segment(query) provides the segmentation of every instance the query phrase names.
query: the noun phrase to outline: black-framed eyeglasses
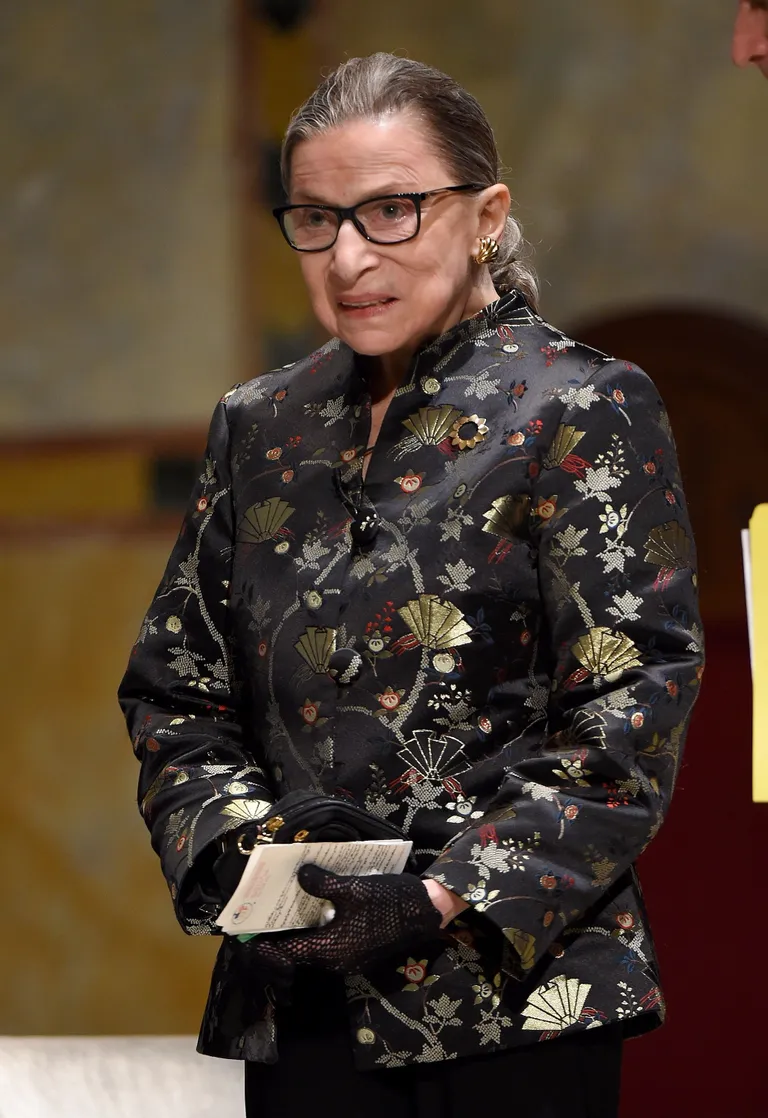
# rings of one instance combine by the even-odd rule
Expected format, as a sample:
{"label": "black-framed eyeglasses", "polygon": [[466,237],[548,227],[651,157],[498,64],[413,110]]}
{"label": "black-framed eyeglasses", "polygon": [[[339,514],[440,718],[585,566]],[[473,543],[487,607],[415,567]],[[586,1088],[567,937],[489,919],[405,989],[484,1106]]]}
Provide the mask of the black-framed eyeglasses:
{"label": "black-framed eyeglasses", "polygon": [[471,183],[413,193],[397,193],[371,198],[350,207],[338,207],[321,204],[300,204],[277,207],[272,211],[279,224],[286,240],[293,249],[302,252],[322,252],[333,246],[343,222],[349,219],[362,237],[375,244],[397,244],[411,240],[418,235],[421,225],[421,203],[428,197],[443,193],[477,191],[485,189],[482,184]]}

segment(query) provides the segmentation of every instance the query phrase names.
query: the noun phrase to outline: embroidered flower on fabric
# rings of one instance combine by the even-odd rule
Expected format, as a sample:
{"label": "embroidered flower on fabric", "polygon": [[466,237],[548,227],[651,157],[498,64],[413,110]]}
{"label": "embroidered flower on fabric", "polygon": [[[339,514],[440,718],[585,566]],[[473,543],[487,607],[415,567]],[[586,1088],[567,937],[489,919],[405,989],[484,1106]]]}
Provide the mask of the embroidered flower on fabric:
{"label": "embroidered flower on fabric", "polygon": [[319,704],[313,703],[308,699],[307,699],[299,711],[304,721],[309,725],[313,725],[317,720],[319,716]]}
{"label": "embroidered flower on fabric", "polygon": [[[513,380],[510,384],[507,394],[507,399],[516,411],[520,403],[519,402],[528,390],[527,381],[524,379],[519,382]],[[514,352],[519,348],[515,345],[514,350],[508,350],[505,348],[505,352]]]}
{"label": "embroidered flower on fabric", "polygon": [[552,495],[549,499],[539,498],[537,506],[531,510],[532,515],[537,516],[543,521],[547,521],[553,518],[557,512],[557,495]]}
{"label": "embroidered flower on fabric", "polygon": [[406,964],[397,968],[397,972],[403,975],[407,981],[402,991],[414,992],[419,990],[422,986],[427,987],[439,980],[439,975],[427,975],[428,959],[417,961],[413,958],[409,957]]}
{"label": "embroidered flower on fabric", "polygon": [[485,910],[488,906],[500,893],[499,889],[488,891],[487,886],[485,882],[480,882],[476,884],[469,884],[466,892],[462,894],[463,899],[467,901],[473,906],[476,911],[481,912]]}
{"label": "embroidered flower on fabric", "polygon": [[553,769],[553,774],[562,780],[575,782],[578,786],[585,787],[589,787],[589,781],[584,778],[592,774],[591,770],[584,768],[586,753],[582,756],[576,755],[569,758],[561,759],[562,769]]}
{"label": "embroidered flower on fabric", "polygon": [[299,712],[305,724],[302,728],[305,731],[310,731],[327,723],[328,719],[319,715],[320,703],[307,699],[299,709]]}
{"label": "embroidered flower on fabric", "polygon": [[410,470],[403,475],[397,477],[393,480],[399,485],[402,492],[408,495],[415,493],[421,486],[423,480],[424,474],[418,474]]}
{"label": "embroidered flower on fabric", "polygon": [[472,989],[475,994],[474,1004],[477,1005],[490,1000],[490,1004],[493,1009],[497,1008],[501,1001],[500,992],[502,977],[498,972],[490,982],[483,974],[478,974],[478,982],[472,985]]}
{"label": "embroidered flower on fabric", "polygon": [[399,705],[405,693],[404,689],[399,689],[395,690],[390,685],[383,692],[376,695],[377,700],[386,713],[396,710]]}
{"label": "embroidered flower on fabric", "polygon": [[624,535],[628,527],[627,514],[627,505],[622,506],[620,510],[616,510],[611,504],[606,504],[604,513],[599,515],[599,519],[601,523],[600,532],[602,534],[612,530],[616,530],[619,537]]}
{"label": "embroidered flower on fabric", "polygon": [[445,689],[438,692],[429,698],[427,705],[431,709],[438,711],[442,709],[449,709],[453,706],[461,704],[466,706],[471,697],[471,691],[458,688],[455,683],[451,683]]}
{"label": "embroidered flower on fabric", "polygon": [[448,803],[445,808],[453,814],[448,817],[447,822],[456,823],[462,823],[474,819],[482,818],[483,812],[479,810],[475,810],[476,796],[466,797],[461,793],[453,803]]}

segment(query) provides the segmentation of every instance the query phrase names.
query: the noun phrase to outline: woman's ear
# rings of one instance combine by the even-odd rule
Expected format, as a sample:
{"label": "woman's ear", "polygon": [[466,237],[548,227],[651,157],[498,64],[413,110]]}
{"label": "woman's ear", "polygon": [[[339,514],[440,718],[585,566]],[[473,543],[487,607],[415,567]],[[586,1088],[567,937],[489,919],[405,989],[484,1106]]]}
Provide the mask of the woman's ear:
{"label": "woman's ear", "polygon": [[508,187],[500,182],[493,186],[485,189],[479,197],[480,207],[478,214],[478,237],[491,237],[500,242],[505,226],[511,207],[511,197]]}

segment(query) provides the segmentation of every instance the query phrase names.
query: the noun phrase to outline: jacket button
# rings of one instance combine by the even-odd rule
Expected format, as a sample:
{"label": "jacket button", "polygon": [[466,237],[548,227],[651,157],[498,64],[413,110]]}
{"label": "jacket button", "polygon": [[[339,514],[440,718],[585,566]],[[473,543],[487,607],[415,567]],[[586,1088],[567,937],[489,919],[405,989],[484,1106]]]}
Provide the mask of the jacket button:
{"label": "jacket button", "polygon": [[323,600],[321,593],[314,589],[312,589],[305,594],[305,603],[308,609],[313,610],[317,610],[322,606]]}
{"label": "jacket button", "polygon": [[378,514],[373,510],[359,510],[355,518],[350,525],[350,533],[353,544],[357,547],[361,548],[371,545],[378,535],[380,524]]}
{"label": "jacket button", "polygon": [[360,677],[363,667],[363,661],[361,655],[352,648],[342,648],[336,650],[330,657],[328,670],[339,686],[346,686],[353,683]]}
{"label": "jacket button", "polygon": [[357,1040],[360,1044],[367,1045],[374,1044],[376,1039],[374,1032],[369,1028],[361,1028],[356,1032]]}

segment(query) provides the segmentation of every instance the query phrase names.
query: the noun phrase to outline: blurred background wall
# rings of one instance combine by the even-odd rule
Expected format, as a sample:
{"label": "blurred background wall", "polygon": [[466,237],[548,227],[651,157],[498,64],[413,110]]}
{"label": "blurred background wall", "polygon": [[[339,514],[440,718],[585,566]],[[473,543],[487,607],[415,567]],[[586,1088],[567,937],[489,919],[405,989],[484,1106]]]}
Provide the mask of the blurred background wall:
{"label": "blurred background wall", "polygon": [[82,0],[66,4],[42,0],[30,5],[0,4],[0,89],[4,125],[0,131],[0,250],[1,421],[5,432],[57,431],[200,422],[235,363],[235,292],[232,183],[228,163],[231,130],[231,30],[224,3],[187,4],[180,0]]}
{"label": "blurred background wall", "polygon": [[[191,4],[176,0],[81,0],[66,5],[43,0],[33,5],[0,5],[0,406],[2,658],[6,789],[0,821],[0,863],[6,903],[0,943],[0,1031],[15,1033],[176,1032],[196,1030],[215,944],[181,937],[134,803],[136,768],[113,695],[142,615],[162,572],[214,402],[229,385],[307,351],[317,338],[295,264],[267,210],[279,201],[275,154],[289,113],[312,89],[322,70],[351,54],[397,50],[448,70],[479,97],[496,130],[519,215],[536,250],[545,316],[584,339],[645,365],[670,403],[700,546],[705,617],[710,622],[710,667],[677,798],[661,843],[646,855],[648,890],[670,997],[670,1026],[659,1035],[630,1046],[627,1115],[643,1113],[638,1061],[651,1059],[676,1105],[689,1104],[693,1074],[718,1114],[748,1118],[747,1086],[735,1105],[731,1080],[701,1075],[702,1061],[721,1057],[750,998],[733,977],[733,940],[721,910],[745,904],[734,867],[748,876],[749,844],[768,840],[765,816],[749,797],[749,685],[737,533],[755,502],[768,498],[768,144],[768,86],[756,75],[733,71],[727,53],[734,6],[727,0],[474,1],[354,3],[349,0],[234,0]],[[765,901],[750,895],[748,925],[757,937],[768,918]],[[701,988],[702,960],[720,977]]]}
{"label": "blurred background wall", "polygon": [[193,1028],[213,944],[177,944],[164,890],[135,813],[135,772],[113,695],[148,597],[161,572],[177,520],[157,498],[159,463],[174,437],[199,448],[199,428],[224,385],[236,378],[237,310],[232,152],[232,26],[226,5],[143,0],[62,4],[45,0],[32,5],[0,4],[0,420],[5,476],[0,564],[3,618],[2,667],[8,716],[2,746],[8,779],[0,819],[0,863],[5,884],[0,1029],[10,1032],[182,1031]]}

